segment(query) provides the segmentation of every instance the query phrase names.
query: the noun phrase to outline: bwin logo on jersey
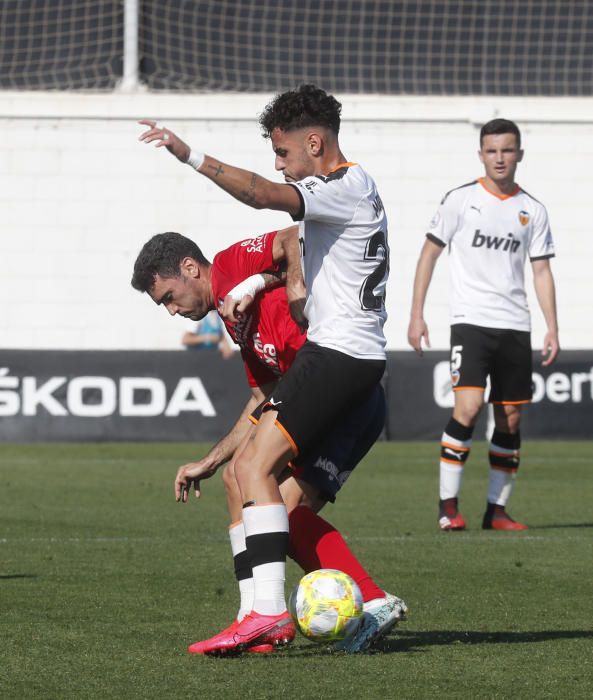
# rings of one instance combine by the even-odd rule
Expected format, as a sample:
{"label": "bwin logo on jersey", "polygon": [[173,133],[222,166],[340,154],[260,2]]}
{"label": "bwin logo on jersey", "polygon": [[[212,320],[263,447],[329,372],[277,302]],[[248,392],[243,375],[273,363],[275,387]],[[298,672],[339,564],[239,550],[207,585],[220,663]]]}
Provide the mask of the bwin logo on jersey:
{"label": "bwin logo on jersey", "polygon": [[497,250],[508,251],[515,253],[522,243],[518,240],[515,240],[512,233],[507,234],[506,238],[481,234],[480,229],[476,229],[472,243],[472,247],[478,248],[485,245],[489,249],[493,248]]}

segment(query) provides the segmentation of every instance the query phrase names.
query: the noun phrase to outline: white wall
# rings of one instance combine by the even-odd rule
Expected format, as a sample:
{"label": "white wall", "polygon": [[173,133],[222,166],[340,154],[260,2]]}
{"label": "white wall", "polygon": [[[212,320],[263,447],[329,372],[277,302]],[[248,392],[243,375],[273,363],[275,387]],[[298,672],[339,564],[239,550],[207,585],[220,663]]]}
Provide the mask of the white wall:
{"label": "white wall", "polygon": [[[270,146],[259,134],[257,116],[271,95],[91,95],[0,93],[0,348],[120,349],[176,349],[187,320],[172,318],[129,285],[133,263],[142,244],[154,233],[173,229],[195,238],[207,256],[241,238],[292,223],[286,214],[254,211],[237,202],[164,151],[138,143],[138,117],[154,116],[196,147],[226,161],[277,179]],[[518,173],[519,184],[547,205],[558,251],[553,267],[557,282],[562,345],[566,348],[593,348],[592,314],[593,202],[589,160],[593,155],[593,99],[407,98],[345,96],[343,101],[342,147],[348,159],[361,162],[376,179],[390,220],[391,276],[388,292],[389,320],[386,329],[389,349],[404,349],[415,264],[427,224],[444,192],[482,174],[476,153],[479,125],[496,115],[515,119],[522,129],[526,155]],[[448,347],[447,256],[441,256],[429,295],[426,311],[434,349]],[[532,294],[535,348],[541,343],[545,327]]]}

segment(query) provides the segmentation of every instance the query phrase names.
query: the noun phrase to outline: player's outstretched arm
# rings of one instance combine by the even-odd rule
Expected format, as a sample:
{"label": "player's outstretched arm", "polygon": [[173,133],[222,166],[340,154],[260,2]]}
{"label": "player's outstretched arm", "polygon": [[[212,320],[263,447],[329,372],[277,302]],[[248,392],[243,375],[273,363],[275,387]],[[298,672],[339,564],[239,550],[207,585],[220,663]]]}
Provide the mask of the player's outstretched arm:
{"label": "player's outstretched arm", "polygon": [[248,417],[251,413],[265,397],[264,389],[257,387],[253,387],[251,396],[231,430],[215,444],[205,457],[198,461],[185,464],[178,469],[174,484],[175,497],[177,502],[187,502],[189,493],[192,487],[195,491],[196,497],[200,498],[201,492],[200,482],[213,476],[221,465],[230,460],[239,445],[253,426]]}
{"label": "player's outstretched arm", "polygon": [[413,286],[413,295],[408,333],[408,341],[415,351],[422,355],[422,345],[423,339],[427,348],[430,348],[430,344],[428,328],[423,316],[424,305],[436,262],[444,249],[427,238],[420,253]]}
{"label": "player's outstretched arm", "polygon": [[155,120],[143,119],[138,122],[150,128],[140,135],[139,140],[145,143],[154,143],[157,148],[164,147],[182,162],[188,164],[236,199],[256,209],[268,209],[285,211],[295,216],[301,210],[301,200],[296,190],[291,185],[275,183],[254,173],[221,162],[210,156],[192,149],[171,130],[157,125]]}
{"label": "player's outstretched arm", "polygon": [[536,260],[532,262],[533,277],[535,292],[547,326],[547,332],[545,336],[541,353],[543,366],[549,366],[555,361],[560,351],[557,316],[555,285],[550,263],[548,259]]}
{"label": "player's outstretched arm", "polygon": [[138,123],[149,128],[140,135],[139,140],[147,143],[151,143],[155,142],[156,147],[164,147],[182,163],[187,163],[190,155],[190,147],[178,136],[170,130],[158,126],[156,120],[146,119],[142,119]]}

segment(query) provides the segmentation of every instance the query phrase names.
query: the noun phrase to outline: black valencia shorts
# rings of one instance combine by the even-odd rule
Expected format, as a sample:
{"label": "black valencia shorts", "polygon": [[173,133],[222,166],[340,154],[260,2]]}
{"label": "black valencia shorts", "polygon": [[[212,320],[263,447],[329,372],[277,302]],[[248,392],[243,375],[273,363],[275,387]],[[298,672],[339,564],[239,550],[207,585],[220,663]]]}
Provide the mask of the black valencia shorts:
{"label": "black valencia shorts", "polygon": [[526,331],[488,328],[469,324],[453,324],[451,328],[451,354],[450,358],[451,378],[454,391],[471,388],[485,389],[488,376],[490,380],[490,388],[489,403],[528,403],[532,397],[532,354],[530,333]]}

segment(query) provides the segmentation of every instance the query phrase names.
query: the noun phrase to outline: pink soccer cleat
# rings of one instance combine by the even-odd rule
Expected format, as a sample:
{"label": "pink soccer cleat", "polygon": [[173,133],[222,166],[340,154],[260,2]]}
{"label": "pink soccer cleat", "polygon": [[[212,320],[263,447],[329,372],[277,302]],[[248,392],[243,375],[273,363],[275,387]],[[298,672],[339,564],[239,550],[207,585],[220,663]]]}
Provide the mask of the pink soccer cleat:
{"label": "pink soccer cleat", "polygon": [[188,652],[192,654],[202,654],[215,653],[221,643],[224,645],[229,637],[233,635],[239,623],[235,619],[231,625],[219,633],[208,639],[195,642],[188,647]]}
{"label": "pink soccer cleat", "polygon": [[188,652],[194,654],[205,654],[220,655],[246,652],[259,653],[271,653],[275,647],[286,645],[294,639],[296,632],[294,624],[288,612],[286,611],[279,615],[269,616],[253,612],[247,615],[241,622],[235,621],[227,628],[218,634],[206,640],[196,642],[188,647]]}
{"label": "pink soccer cleat", "polygon": [[245,650],[250,653],[270,653],[274,651],[274,647],[273,644],[258,644],[249,647]]}
{"label": "pink soccer cleat", "polygon": [[296,628],[293,620],[289,613],[285,613],[282,624],[261,636],[260,643],[264,642],[268,644],[272,644],[275,647],[285,646],[293,641],[296,635]]}

